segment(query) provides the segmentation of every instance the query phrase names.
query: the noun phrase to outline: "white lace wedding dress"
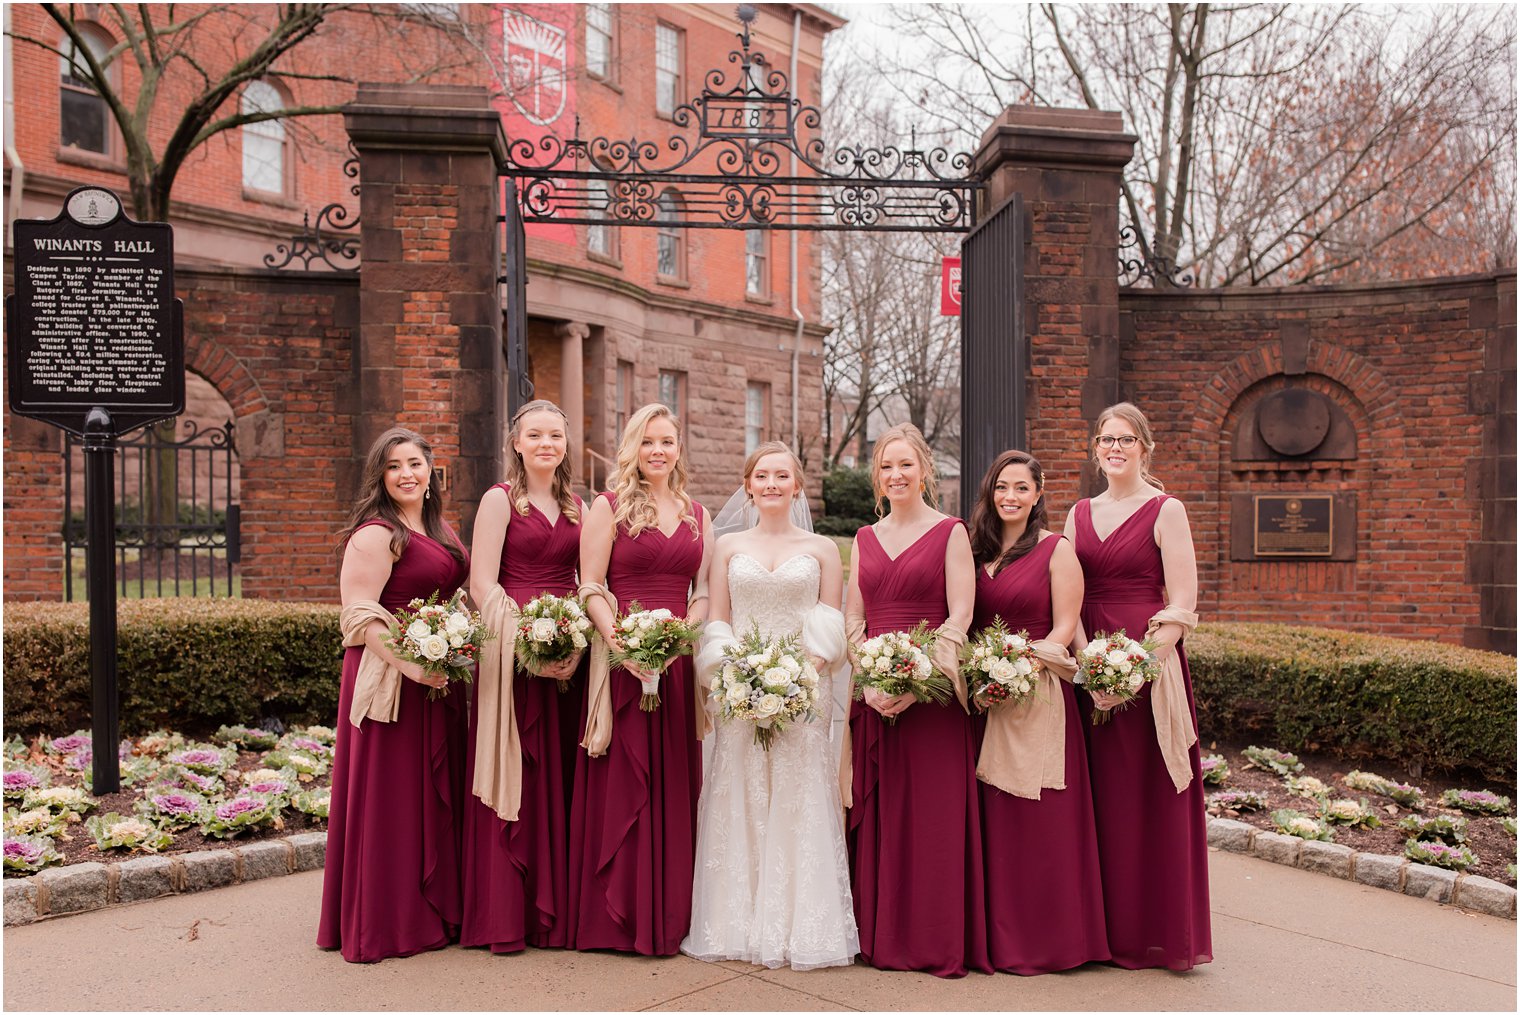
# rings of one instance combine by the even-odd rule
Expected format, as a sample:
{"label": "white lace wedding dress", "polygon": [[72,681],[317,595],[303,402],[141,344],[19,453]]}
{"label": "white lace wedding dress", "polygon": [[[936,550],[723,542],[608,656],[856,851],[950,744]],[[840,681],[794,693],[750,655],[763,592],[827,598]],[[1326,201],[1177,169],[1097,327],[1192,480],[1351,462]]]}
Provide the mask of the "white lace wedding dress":
{"label": "white lace wedding dress", "polygon": [[[789,965],[796,970],[851,964],[860,946],[850,887],[842,810],[837,781],[838,746],[829,740],[834,701],[829,674],[820,674],[819,715],[812,721],[793,724],[777,736],[768,752],[754,742],[753,728],[742,722],[717,722],[711,766],[704,779],[699,806],[691,929],[680,947],[684,953],[703,960],[737,959],[773,968]],[[820,574],[817,559],[800,553],[770,571],[753,558],[739,552],[730,559],[728,572],[733,632],[742,637],[756,622],[764,636],[784,636],[801,631],[804,616],[818,604]]]}

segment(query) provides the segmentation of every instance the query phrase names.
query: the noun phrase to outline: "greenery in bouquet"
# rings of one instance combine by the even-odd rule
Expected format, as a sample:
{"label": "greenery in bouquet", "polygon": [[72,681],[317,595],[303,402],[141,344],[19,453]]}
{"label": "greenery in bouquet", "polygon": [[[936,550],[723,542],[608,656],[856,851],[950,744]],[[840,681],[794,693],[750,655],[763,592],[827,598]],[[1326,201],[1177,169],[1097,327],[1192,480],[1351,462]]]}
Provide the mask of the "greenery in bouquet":
{"label": "greenery in bouquet", "polygon": [[960,673],[965,680],[972,703],[983,712],[1003,704],[1020,702],[1034,693],[1041,664],[1034,651],[1032,641],[1027,630],[1011,634],[1001,618],[997,618],[962,648]]}
{"label": "greenery in bouquet", "polygon": [[670,660],[683,655],[691,655],[701,632],[701,625],[675,616],[669,609],[644,610],[636,600],[624,615],[616,621],[617,636],[625,648],[610,654],[609,661],[613,666],[631,662],[655,675],[651,680],[644,680],[640,708],[644,711],[654,711],[660,704],[658,691],[659,675]]}
{"label": "greenery in bouquet", "polygon": [[223,725],[210,736],[211,741],[218,745],[252,751],[263,751],[273,749],[276,745],[278,737],[275,733],[242,725]]}
{"label": "greenery in bouquet", "polygon": [[1411,834],[1412,839],[1424,841],[1438,841],[1455,846],[1464,844],[1467,840],[1468,820],[1457,816],[1436,816],[1428,817],[1412,814],[1402,819],[1398,824],[1398,828]]}
{"label": "greenery in bouquet", "polygon": [[103,851],[118,849],[158,852],[172,843],[172,835],[153,822],[134,816],[124,816],[113,812],[89,819],[86,827],[93,837],[97,848]]}
{"label": "greenery in bouquet", "polygon": [[51,864],[61,862],[62,856],[55,850],[53,840],[47,836],[18,834],[13,835],[7,830],[3,844],[4,859],[3,870],[21,873],[34,873]]}
{"label": "greenery in bouquet", "polygon": [[1251,745],[1241,751],[1246,760],[1248,767],[1253,767],[1271,772],[1286,777],[1302,771],[1304,766],[1294,754]]}
{"label": "greenery in bouquet", "polygon": [[168,830],[180,830],[200,824],[206,814],[207,802],[200,794],[180,789],[165,789],[146,793],[135,805],[136,813]]}
{"label": "greenery in bouquet", "polygon": [[[478,612],[470,610],[464,603],[465,592],[461,588],[445,603],[439,603],[436,591],[425,600],[413,599],[406,608],[395,611],[396,622],[390,629],[389,641],[392,651],[401,659],[418,663],[429,673],[445,675],[448,683],[470,683],[480,649],[490,637]],[[446,684],[443,688],[429,688],[428,699],[440,698],[449,692]]]}
{"label": "greenery in bouquet", "polygon": [[280,815],[285,803],[285,797],[264,797],[253,795],[240,795],[209,808],[200,825],[201,833],[212,838],[226,839],[258,829],[267,828],[283,829],[283,820]]}
{"label": "greenery in bouquet", "polygon": [[[909,632],[893,631],[866,640],[854,649],[857,665],[854,677],[854,697],[861,700],[866,688],[872,688],[888,696],[911,694],[918,702],[945,705],[955,691],[951,681],[934,669],[931,658],[935,637],[925,623],[920,623]],[[897,716],[882,716],[887,725],[895,724]]]}
{"label": "greenery in bouquet", "polygon": [[1441,801],[1443,805],[1471,813],[1486,815],[1503,816],[1509,813],[1511,801],[1509,797],[1498,795],[1488,791],[1477,791],[1461,789],[1448,789],[1442,794]]}
{"label": "greenery in bouquet", "polygon": [[1228,790],[1207,795],[1206,805],[1210,812],[1225,812],[1236,813],[1265,810],[1268,805],[1268,800],[1265,794],[1256,791]]}
{"label": "greenery in bouquet", "polygon": [[1270,816],[1274,826],[1279,832],[1308,840],[1333,841],[1334,836],[1331,827],[1326,821],[1303,813],[1293,809],[1280,809],[1272,811]]}
{"label": "greenery in bouquet", "polygon": [[752,629],[723,655],[710,687],[722,719],[752,723],[755,742],[768,751],[776,736],[794,721],[809,720],[814,716],[818,697],[819,675],[794,635],[779,639],[766,639],[756,624]]}
{"label": "greenery in bouquet", "polygon": [[1405,845],[1404,855],[1413,861],[1457,871],[1463,871],[1477,864],[1479,859],[1469,848],[1463,845],[1452,846],[1442,842],[1409,839]]}
{"label": "greenery in bouquet", "polygon": [[[514,654],[521,667],[536,675],[547,665],[560,662],[587,648],[593,625],[579,600],[574,597],[564,597],[543,593],[522,606],[517,625]],[[569,690],[569,680],[558,680],[557,685],[561,694]]]}
{"label": "greenery in bouquet", "polygon": [[1201,757],[1200,768],[1202,780],[1205,785],[1216,786],[1225,785],[1230,775],[1230,768],[1227,761],[1222,755],[1212,754]]}
{"label": "greenery in bouquet", "polygon": [[1135,700],[1145,683],[1152,681],[1160,674],[1160,665],[1154,654],[1156,646],[1152,643],[1136,641],[1122,629],[1112,633],[1100,631],[1077,653],[1078,668],[1072,682],[1086,688],[1089,693],[1102,693],[1121,698],[1119,704],[1108,710],[1094,708],[1091,717],[1092,725],[1102,725],[1110,721],[1114,712],[1121,710]]}
{"label": "greenery in bouquet", "polygon": [[1332,800],[1327,798],[1322,801],[1319,817],[1330,824],[1342,824],[1354,828],[1358,827],[1372,829],[1380,827],[1381,819],[1365,800],[1336,799]]}
{"label": "greenery in bouquet", "polygon": [[320,789],[295,793],[290,799],[290,804],[295,810],[308,815],[325,820],[329,817],[331,798],[331,789]]}

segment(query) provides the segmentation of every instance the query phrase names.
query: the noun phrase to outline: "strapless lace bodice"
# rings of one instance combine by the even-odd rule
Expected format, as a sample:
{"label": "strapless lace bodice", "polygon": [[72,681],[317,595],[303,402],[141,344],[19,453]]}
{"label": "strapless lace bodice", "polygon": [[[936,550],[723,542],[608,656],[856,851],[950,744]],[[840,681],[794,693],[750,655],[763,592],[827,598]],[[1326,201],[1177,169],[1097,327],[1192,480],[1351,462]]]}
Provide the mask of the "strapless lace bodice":
{"label": "strapless lace bodice", "polygon": [[764,637],[774,638],[799,633],[805,616],[819,601],[820,571],[818,561],[809,554],[798,554],[780,563],[774,571],[767,570],[756,558],[737,552],[730,558],[728,575],[731,600],[732,629],[740,638],[749,632],[752,624],[757,624]]}

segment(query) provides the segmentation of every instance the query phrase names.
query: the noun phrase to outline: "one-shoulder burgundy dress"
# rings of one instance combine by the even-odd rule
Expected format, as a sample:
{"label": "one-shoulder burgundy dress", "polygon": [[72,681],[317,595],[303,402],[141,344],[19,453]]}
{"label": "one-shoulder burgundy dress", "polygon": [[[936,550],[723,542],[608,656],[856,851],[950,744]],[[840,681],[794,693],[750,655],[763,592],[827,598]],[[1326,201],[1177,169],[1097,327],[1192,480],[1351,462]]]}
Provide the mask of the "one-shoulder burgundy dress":
{"label": "one-shoulder burgundy dress", "polygon": [[[648,955],[676,955],[690,924],[697,811],[702,775],[701,742],[696,739],[691,658],[681,656],[666,669],[660,680],[660,706],[652,712],[640,711],[641,683],[620,666],[609,674],[614,719],[607,753],[594,759],[582,751],[578,756],[571,815],[570,903],[573,923],[571,946],[580,949],[612,949]],[[697,531],[683,520],[669,537],[652,525],[631,538],[621,526],[613,541],[606,582],[624,613],[636,602],[642,610],[665,608],[685,617],[691,588],[702,563],[701,507],[693,503]]]}
{"label": "one-shoulder burgundy dress", "polygon": [[[1109,944],[1114,964],[1129,968],[1161,967],[1181,971],[1212,960],[1204,793],[1196,743],[1189,753],[1193,778],[1183,793],[1176,792],[1158,745],[1147,683],[1134,703],[1114,713],[1109,722],[1095,726],[1085,722]],[[1142,639],[1150,618],[1165,606],[1165,574],[1153,529],[1165,498],[1159,495],[1140,507],[1105,539],[1099,538],[1092,524],[1090,501],[1075,504],[1075,547],[1086,581],[1082,620],[1087,637],[1124,630],[1131,638]],[[1196,711],[1184,647],[1177,645],[1190,712],[1196,725]],[[1091,709],[1090,697],[1079,694],[1085,716]]]}
{"label": "one-shoulder burgundy dress", "polygon": [[[926,971],[942,977],[963,977],[969,970],[988,971],[982,844],[975,766],[977,745],[972,720],[953,697],[947,705],[919,702],[909,706],[891,725],[862,701],[853,702],[850,717],[852,744],[852,803],[847,822],[853,893],[863,957],[876,968]],[[945,518],[894,559],[881,547],[871,526],[859,530],[855,563],[869,637],[892,631],[907,631],[924,621],[931,631],[948,619],[944,554],[957,519]]]}
{"label": "one-shoulder burgundy dress", "polygon": [[[558,680],[531,675],[519,667],[513,679],[513,702],[522,752],[522,792],[518,820],[507,823],[471,792],[466,800],[463,863],[465,892],[461,945],[490,947],[493,952],[517,952],[529,944],[538,947],[564,947],[568,942],[568,853],[567,797],[574,770],[566,765],[564,712],[578,712],[585,681],[579,678],[571,685],[578,693],[561,692]],[[531,505],[525,515],[511,508],[497,581],[520,608],[540,594],[574,596],[581,524],[561,514],[552,524],[539,508]],[[474,772],[478,712],[472,712],[468,745],[469,771]],[[510,496],[510,487],[504,483],[496,486]]]}
{"label": "one-shoulder burgundy dress", "polygon": [[[980,781],[987,897],[988,939],[992,964],[1000,971],[1028,975],[1073,968],[1086,962],[1109,959],[1083,724],[1071,683],[1058,681],[1064,704],[1065,790],[1043,789],[1039,800],[1023,799]],[[1010,634],[1025,631],[1034,640],[1049,637],[1053,624],[1050,560],[1063,536],[1049,536],[991,577],[979,565],[973,636],[1000,617]]]}
{"label": "one-shoulder burgundy dress", "polygon": [[[337,949],[350,962],[372,962],[442,947],[457,938],[462,911],[459,853],[464,785],[467,692],[455,684],[444,697],[428,700],[428,687],[402,678],[397,720],[383,724],[367,718],[356,729],[349,718],[362,646],[347,648],[342,671],[323,891],[317,942],[320,948]],[[445,602],[465,583],[469,569],[429,536],[413,531],[378,600],[391,612],[434,593]]]}

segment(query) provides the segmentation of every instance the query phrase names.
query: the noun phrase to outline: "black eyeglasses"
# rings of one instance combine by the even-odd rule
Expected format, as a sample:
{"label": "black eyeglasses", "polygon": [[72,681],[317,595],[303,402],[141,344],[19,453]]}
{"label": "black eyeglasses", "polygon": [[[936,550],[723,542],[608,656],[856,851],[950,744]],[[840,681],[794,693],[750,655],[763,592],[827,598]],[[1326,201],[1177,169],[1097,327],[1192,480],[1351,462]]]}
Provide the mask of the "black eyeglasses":
{"label": "black eyeglasses", "polygon": [[1122,450],[1132,450],[1139,442],[1139,437],[1132,435],[1125,435],[1117,437],[1110,435],[1102,435],[1095,438],[1095,444],[1099,447],[1105,449],[1111,449],[1117,444]]}

